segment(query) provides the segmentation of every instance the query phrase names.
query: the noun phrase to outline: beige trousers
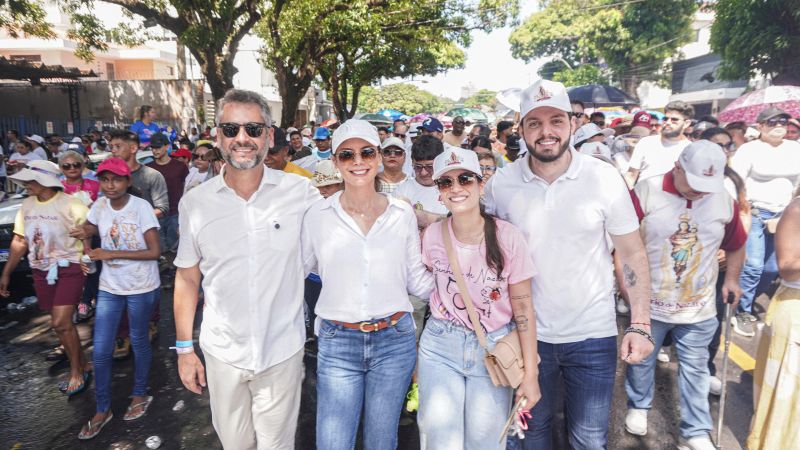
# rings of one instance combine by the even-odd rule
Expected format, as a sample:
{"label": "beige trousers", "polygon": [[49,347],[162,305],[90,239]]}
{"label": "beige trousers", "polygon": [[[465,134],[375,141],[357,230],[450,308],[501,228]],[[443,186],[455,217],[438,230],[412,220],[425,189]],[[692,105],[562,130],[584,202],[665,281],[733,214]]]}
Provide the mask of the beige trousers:
{"label": "beige trousers", "polygon": [[213,425],[225,450],[239,450],[294,449],[301,395],[301,387],[304,376],[303,353],[302,349],[289,359],[258,374],[253,371],[236,368],[205,353],[206,370]]}

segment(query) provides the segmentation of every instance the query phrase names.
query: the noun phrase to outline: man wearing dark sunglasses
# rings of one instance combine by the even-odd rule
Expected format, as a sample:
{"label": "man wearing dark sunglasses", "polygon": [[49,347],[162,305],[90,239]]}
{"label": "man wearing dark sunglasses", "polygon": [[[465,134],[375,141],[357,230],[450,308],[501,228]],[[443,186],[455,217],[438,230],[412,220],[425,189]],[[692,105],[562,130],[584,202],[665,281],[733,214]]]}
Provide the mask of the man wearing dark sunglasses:
{"label": "man wearing dark sunglasses", "polygon": [[632,153],[626,178],[631,186],[635,185],[638,180],[643,180],[650,177],[662,175],[670,171],[681,152],[692,142],[685,135],[686,130],[690,127],[694,112],[694,108],[689,104],[682,101],[672,101],[665,106],[665,115],[660,135],[655,135],[642,138],[636,145]]}
{"label": "man wearing dark sunglasses", "polygon": [[444,135],[444,143],[457,147],[461,147],[467,137],[465,132],[466,122],[463,116],[457,116],[453,118],[452,125],[452,129]]}
{"label": "man wearing dark sunglasses", "polygon": [[757,319],[752,313],[753,300],[767,290],[775,279],[778,271],[774,247],[773,233],[783,210],[791,200],[800,182],[800,142],[785,140],[790,115],[777,107],[768,107],[758,114],[757,119],[760,135],[758,139],[742,144],[731,158],[730,164],[732,169],[743,178],[747,187],[747,200],[751,203],[752,221],[746,246],[747,256],[740,280],[743,291],[736,318],[732,319],[733,331],[741,335],[753,336]]}
{"label": "man wearing dark sunglasses", "polygon": [[[303,269],[300,248],[301,223],[306,210],[322,197],[307,179],[268,169],[262,164],[268,149],[275,144],[267,100],[255,92],[233,89],[227,92],[217,105],[217,144],[226,162],[221,173],[188,192],[180,203],[180,244],[174,264],[178,267],[175,285],[174,300],[179,376],[187,390],[200,394],[208,381],[214,428],[224,448],[293,448],[300,403],[300,393],[303,376],[303,348],[306,336],[303,315]],[[205,367],[194,352],[193,331],[201,278],[206,293],[200,342],[205,358]]]}
{"label": "man wearing dark sunglasses", "polygon": [[585,113],[585,108],[584,103],[578,100],[571,100],[570,102],[572,113],[573,133],[577,131],[577,129],[589,122],[589,118]]}

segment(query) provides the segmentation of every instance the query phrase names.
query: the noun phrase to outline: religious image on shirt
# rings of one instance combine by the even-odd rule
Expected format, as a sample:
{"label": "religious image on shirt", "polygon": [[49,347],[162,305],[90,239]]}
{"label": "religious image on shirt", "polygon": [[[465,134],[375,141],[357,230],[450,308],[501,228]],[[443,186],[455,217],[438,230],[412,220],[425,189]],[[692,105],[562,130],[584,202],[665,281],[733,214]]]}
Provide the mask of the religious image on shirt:
{"label": "religious image on shirt", "polygon": [[34,262],[45,262],[46,257],[45,246],[46,245],[44,240],[43,233],[38,225],[34,230],[33,239],[32,239]]}
{"label": "religious image on shirt", "polygon": [[[663,260],[661,266],[662,280],[659,298],[669,298],[677,287],[681,293],[677,299],[679,303],[692,302],[703,295],[695,291],[695,282],[694,278],[700,265],[703,247],[698,238],[698,224],[694,222],[689,214],[685,213],[679,217],[677,230],[670,235],[664,245]],[[701,280],[701,286],[696,287],[705,292],[705,280]]]}
{"label": "religious image on shirt", "polygon": [[[126,217],[113,218],[112,226],[109,228],[108,235],[113,247],[109,250],[123,250],[134,251],[141,250],[137,238],[138,224],[134,222],[135,217],[128,217],[126,221]],[[133,216],[133,212],[128,214]]]}

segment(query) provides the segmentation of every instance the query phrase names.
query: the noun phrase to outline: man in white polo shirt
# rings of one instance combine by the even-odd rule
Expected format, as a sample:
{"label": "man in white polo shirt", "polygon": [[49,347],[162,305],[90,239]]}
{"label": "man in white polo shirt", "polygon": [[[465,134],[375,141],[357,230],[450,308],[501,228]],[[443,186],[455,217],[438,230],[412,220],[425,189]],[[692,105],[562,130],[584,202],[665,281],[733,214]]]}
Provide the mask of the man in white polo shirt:
{"label": "man in white polo shirt", "polygon": [[[188,192],[180,203],[180,241],[175,264],[178,268],[175,281],[174,304],[179,374],[186,388],[200,394],[207,375],[214,427],[224,447],[234,449],[293,449],[300,402],[301,385],[304,373],[302,360],[305,335],[303,308],[303,272],[299,242],[302,220],[307,208],[322,197],[307,179],[266,168],[263,162],[267,150],[274,144],[267,100],[254,92],[231,89],[220,102],[217,111],[217,142],[226,163],[221,174]],[[199,343],[205,357],[206,369],[193,351],[192,336],[201,278],[205,299]]]}
{"label": "man in white polo shirt", "polygon": [[626,176],[631,186],[639,180],[643,180],[653,176],[662,175],[671,170],[680,153],[690,142],[683,132],[689,127],[695,111],[691,105],[680,101],[672,101],[665,106],[665,116],[660,135],[655,135],[642,138],[636,145],[631,156],[629,168]]}
{"label": "man in white polo shirt", "polygon": [[488,211],[520,228],[528,241],[531,254],[539,272],[532,279],[533,303],[536,311],[539,357],[539,381],[543,397],[531,412],[533,416],[524,440],[509,439],[509,448],[541,449],[553,448],[551,427],[560,380],[564,380],[567,424],[570,445],[575,448],[597,449],[606,447],[617,356],[616,342],[617,330],[613,296],[614,272],[607,236],[611,239],[624,268],[625,282],[631,301],[631,324],[622,340],[619,358],[629,363],[638,363],[650,354],[649,277],[645,250],[638,231],[639,225],[627,187],[613,166],[571,148],[572,123],[570,102],[563,84],[541,79],[522,93],[520,130],[529,154],[502,169],[489,180],[484,201]]}
{"label": "man in white polo shirt", "polygon": [[756,297],[767,290],[777,276],[778,270],[774,249],[774,228],[770,231],[770,222],[776,225],[781,213],[791,200],[800,182],[800,142],[784,140],[790,115],[774,106],[763,110],[757,117],[760,138],[744,144],[739,148],[731,159],[731,166],[744,180],[748,200],[752,206],[752,224],[748,235],[745,266],[742,271],[741,284],[744,291],[737,315],[732,321],[734,331],[741,335],[754,336],[753,326],[757,319],[752,314],[752,306]]}
{"label": "man in white polo shirt", "polygon": [[654,396],[654,377],[657,351],[667,333],[671,333],[679,361],[680,427],[681,447],[693,450],[715,449],[709,435],[713,428],[708,399],[709,388],[708,347],[719,325],[716,315],[716,289],[719,265],[717,255],[720,248],[726,252],[727,270],[721,289],[723,300],[731,294],[734,309],[742,292],[739,283],[739,274],[744,261],[747,235],[741,221],[738,205],[725,190],[724,175],[727,158],[720,145],[700,139],[686,147],[668,174],[643,180],[635,186],[635,202],[649,259],[652,291],[650,304],[653,336],[657,348],[642,364],[628,365],[626,383],[629,409],[626,418],[626,430],[633,435],[647,434],[647,414]]}

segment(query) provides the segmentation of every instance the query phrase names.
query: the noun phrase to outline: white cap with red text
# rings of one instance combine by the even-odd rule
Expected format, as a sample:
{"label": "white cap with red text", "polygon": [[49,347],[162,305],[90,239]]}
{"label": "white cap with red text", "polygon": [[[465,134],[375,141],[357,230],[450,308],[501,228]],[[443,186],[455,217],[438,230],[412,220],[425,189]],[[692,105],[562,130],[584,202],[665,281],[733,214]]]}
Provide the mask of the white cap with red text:
{"label": "white cap with red text", "polygon": [[482,174],[478,157],[476,152],[471,150],[463,149],[459,147],[449,146],[445,151],[436,157],[433,164],[433,180],[440,178],[443,174],[453,170],[466,170],[474,173],[478,175]]}
{"label": "white cap with red text", "polygon": [[564,85],[558,82],[543,79],[536,82],[521,93],[520,117],[524,118],[529,112],[537,108],[547,106],[562,110],[568,113],[572,112],[569,96]]}
{"label": "white cap with red text", "polygon": [[724,170],[727,163],[727,158],[721,146],[710,141],[706,140],[700,140],[692,143],[685,148],[680,155],[678,160],[686,175],[687,181],[690,187],[697,192],[710,193],[716,193],[724,190]]}

